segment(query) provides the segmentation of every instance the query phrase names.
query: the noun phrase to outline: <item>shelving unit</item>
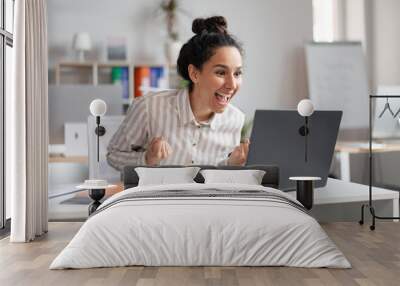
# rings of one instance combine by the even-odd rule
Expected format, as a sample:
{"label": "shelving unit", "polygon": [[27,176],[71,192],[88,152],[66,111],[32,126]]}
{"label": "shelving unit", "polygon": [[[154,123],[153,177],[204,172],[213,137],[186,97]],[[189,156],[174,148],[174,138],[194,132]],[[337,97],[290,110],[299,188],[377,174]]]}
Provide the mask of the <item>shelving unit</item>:
{"label": "shelving unit", "polygon": [[[83,74],[83,80],[79,81],[78,84],[89,84],[93,85],[106,84],[112,84],[111,79],[111,68],[116,67],[128,68],[129,95],[131,96],[133,93],[133,64],[125,62],[61,62],[56,65],[55,72],[55,77],[56,85],[66,84],[70,84],[72,82],[64,82],[62,79],[64,73],[71,73],[78,74],[82,77]],[[108,74],[108,78],[103,76],[104,72]]]}
{"label": "shelving unit", "polygon": [[[135,67],[147,66],[150,67],[163,67],[167,84],[167,88],[175,88],[179,87],[180,78],[176,71],[176,67],[170,67],[163,65],[150,65],[142,64],[135,65],[128,62],[97,62],[93,61],[83,62],[66,61],[64,62],[59,62],[55,68],[55,81],[56,85],[69,84],[86,84],[93,85],[112,84],[111,76],[112,70],[115,67],[128,68],[129,100],[134,96],[134,85],[135,87],[134,77]],[[141,87],[141,90],[146,91],[158,91],[163,89],[147,86],[149,87]]]}

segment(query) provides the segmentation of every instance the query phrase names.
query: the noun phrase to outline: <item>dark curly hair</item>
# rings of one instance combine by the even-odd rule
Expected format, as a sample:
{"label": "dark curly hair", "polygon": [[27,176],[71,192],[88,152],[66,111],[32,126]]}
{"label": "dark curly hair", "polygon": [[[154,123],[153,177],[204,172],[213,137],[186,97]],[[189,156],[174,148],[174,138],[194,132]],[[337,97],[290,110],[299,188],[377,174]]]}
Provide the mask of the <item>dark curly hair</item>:
{"label": "dark curly hair", "polygon": [[177,62],[177,70],[181,77],[189,81],[189,90],[192,91],[193,87],[193,83],[189,77],[188,66],[191,64],[201,71],[203,64],[209,60],[214,55],[217,48],[229,46],[237,48],[241,55],[243,55],[243,50],[241,44],[231,35],[227,32],[227,20],[222,16],[214,16],[206,19],[200,18],[195,19],[192,24],[192,31],[196,34],[191,38],[181,48]]}

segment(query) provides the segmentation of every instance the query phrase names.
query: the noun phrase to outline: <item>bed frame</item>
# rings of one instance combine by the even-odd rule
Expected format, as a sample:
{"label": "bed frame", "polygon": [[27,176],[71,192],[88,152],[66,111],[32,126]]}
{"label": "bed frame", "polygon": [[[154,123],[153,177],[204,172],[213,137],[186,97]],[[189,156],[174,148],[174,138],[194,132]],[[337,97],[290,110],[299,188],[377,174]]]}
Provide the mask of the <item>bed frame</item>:
{"label": "bed frame", "polygon": [[[214,166],[194,165],[203,169],[212,169],[229,170],[233,170],[254,169],[267,171],[262,180],[262,185],[268,187],[279,188],[279,169],[277,166],[267,165],[260,165],[238,166]],[[124,167],[122,175],[123,179],[124,189],[135,187],[138,185],[139,179],[138,175],[134,169],[141,166],[133,165],[129,165]],[[204,179],[200,173],[193,179],[198,183],[204,183]],[[174,166],[158,166],[153,168],[164,168],[185,167],[176,165]],[[148,165],[144,167],[149,167]]]}

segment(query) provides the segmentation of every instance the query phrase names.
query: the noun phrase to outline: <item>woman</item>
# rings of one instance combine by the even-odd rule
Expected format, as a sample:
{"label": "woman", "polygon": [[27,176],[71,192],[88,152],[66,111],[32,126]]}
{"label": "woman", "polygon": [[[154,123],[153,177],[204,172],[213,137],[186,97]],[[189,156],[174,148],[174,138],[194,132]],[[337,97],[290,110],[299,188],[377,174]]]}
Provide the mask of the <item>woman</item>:
{"label": "woman", "polygon": [[122,124],[111,140],[108,149],[107,159],[110,165],[120,170],[126,165],[130,164],[143,165],[187,165],[191,164],[202,165],[243,165],[247,159],[248,147],[248,142],[240,143],[241,129],[244,123],[244,114],[230,103],[232,99],[239,89],[242,81],[242,48],[237,42],[227,31],[227,23],[224,17],[218,16],[205,19],[194,19],[192,29],[195,34],[181,49],[177,63],[178,73],[189,82],[189,87],[181,90],[167,91],[146,95],[134,100]]}

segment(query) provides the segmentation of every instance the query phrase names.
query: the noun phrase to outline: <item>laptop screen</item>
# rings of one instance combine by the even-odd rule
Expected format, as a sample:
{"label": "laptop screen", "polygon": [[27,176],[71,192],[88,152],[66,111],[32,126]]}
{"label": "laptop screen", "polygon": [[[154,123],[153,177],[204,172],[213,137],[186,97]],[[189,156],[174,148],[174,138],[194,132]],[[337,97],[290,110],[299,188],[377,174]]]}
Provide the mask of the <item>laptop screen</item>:
{"label": "laptop screen", "polygon": [[255,114],[254,123],[251,136],[247,165],[263,164],[264,165],[276,165],[279,167],[280,179],[279,189],[284,190],[294,190],[296,182],[289,180],[290,176],[312,176],[321,177],[322,180],[314,182],[316,187],[321,187],[326,185],[342,115],[342,111],[316,111],[309,117],[308,122],[309,133],[307,139],[308,151],[306,163],[305,158],[305,137],[300,134],[299,129],[305,124],[305,119],[294,110],[257,110]]}

